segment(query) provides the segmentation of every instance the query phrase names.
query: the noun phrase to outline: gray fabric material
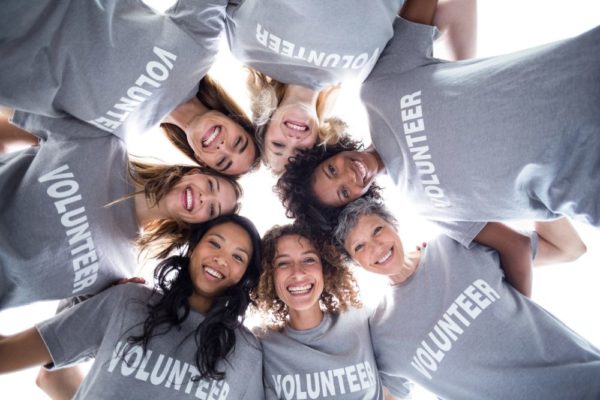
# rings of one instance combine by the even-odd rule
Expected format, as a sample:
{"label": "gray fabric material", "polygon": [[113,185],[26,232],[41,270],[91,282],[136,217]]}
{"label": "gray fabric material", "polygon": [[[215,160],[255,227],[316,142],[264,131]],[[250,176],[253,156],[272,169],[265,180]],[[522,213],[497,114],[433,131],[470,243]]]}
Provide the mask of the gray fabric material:
{"label": "gray fabric material", "polygon": [[430,57],[435,28],[398,19],[395,23],[395,34],[363,87],[361,96],[367,108],[373,142],[384,162],[388,173],[402,191],[410,197],[422,215],[435,220],[482,221],[529,219],[545,220],[564,215],[600,227],[600,186],[597,174],[600,169],[600,27],[574,38],[502,56],[457,62],[443,61]]}
{"label": "gray fabric material", "polygon": [[303,331],[297,330],[287,327],[280,331],[268,331],[260,338],[263,348],[264,386],[267,399],[316,399],[325,398],[348,399],[383,399],[383,393],[369,338],[367,310],[352,309],[339,315],[326,314],[322,321],[317,327]]}
{"label": "gray fabric material", "polygon": [[38,114],[53,116],[71,115],[122,137],[127,132],[143,132],[155,125],[177,106],[196,94],[199,82],[212,64],[218,50],[219,38],[224,26],[226,0],[180,0],[162,16],[138,0],[105,0],[91,1],[69,0],[37,0],[33,2],[10,0],[3,2],[0,22],[0,104]]}
{"label": "gray fabric material", "polygon": [[234,56],[243,63],[281,82],[301,85],[316,89],[350,79],[365,79],[393,33],[392,24],[404,0],[375,0],[366,2],[361,0],[336,0],[330,1],[308,0],[240,0],[231,2],[227,9],[227,19],[226,30],[230,48]]}
{"label": "gray fabric material", "polygon": [[[372,341],[383,384],[395,392],[397,387],[404,391],[405,378],[411,379],[444,399],[597,399],[600,395],[600,351],[541,307],[520,294],[504,280],[497,253],[489,248],[478,245],[469,250],[447,237],[441,236],[427,244],[416,273],[404,284],[391,287],[370,322]],[[532,247],[537,247],[537,235],[532,236]]]}
{"label": "gray fabric material", "polygon": [[96,293],[122,278],[132,276],[137,269],[137,259],[133,245],[138,233],[133,201],[129,200],[107,207],[105,205],[133,192],[133,187],[129,182],[127,168],[128,158],[123,142],[114,136],[74,119],[53,118],[21,114],[26,118],[13,120],[16,124],[39,137],[40,144],[25,150],[0,156],[0,269],[2,276],[0,283],[0,310],[41,300],[59,299]]}
{"label": "gray fabric material", "polygon": [[227,375],[224,381],[201,380],[195,383],[190,379],[197,374],[194,357],[196,350],[196,344],[192,333],[205,317],[193,310],[180,327],[171,329],[167,334],[154,337],[149,342],[147,352],[142,357],[142,348],[138,345],[127,347],[127,338],[132,335],[139,335],[143,332],[142,325],[147,316],[147,303],[157,301],[150,289],[138,284],[126,284],[113,287],[85,301],[38,325],[38,330],[51,355],[53,362],[48,368],[53,369],[70,365],[90,356],[95,356],[95,361],[74,399],[114,399],[121,398],[146,400],[155,398],[184,399],[190,398],[228,400],[240,399],[251,400],[263,398],[262,376],[260,367],[261,357],[260,346],[255,338],[242,327],[236,333],[236,348],[228,357],[229,363],[222,362],[217,365]]}

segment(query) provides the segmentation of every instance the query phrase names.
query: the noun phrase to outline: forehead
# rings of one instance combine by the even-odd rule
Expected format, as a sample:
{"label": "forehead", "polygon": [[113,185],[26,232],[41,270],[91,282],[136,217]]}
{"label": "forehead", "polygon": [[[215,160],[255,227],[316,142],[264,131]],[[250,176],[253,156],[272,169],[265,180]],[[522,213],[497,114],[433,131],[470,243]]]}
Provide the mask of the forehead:
{"label": "forehead", "polygon": [[210,228],[203,237],[203,239],[216,236],[223,240],[226,243],[236,247],[242,248],[250,253],[252,250],[252,242],[248,232],[238,224],[231,222],[225,222]]}
{"label": "forehead", "polygon": [[357,220],[356,224],[349,230],[344,243],[351,243],[354,241],[362,239],[370,236],[373,227],[381,225],[388,226],[393,226],[379,215],[374,213],[369,214],[361,215]]}
{"label": "forehead", "polygon": [[310,252],[308,251],[316,252],[316,251],[310,240],[302,236],[295,234],[291,235],[285,235],[281,237],[277,240],[277,249],[276,254],[288,254],[298,252]]}

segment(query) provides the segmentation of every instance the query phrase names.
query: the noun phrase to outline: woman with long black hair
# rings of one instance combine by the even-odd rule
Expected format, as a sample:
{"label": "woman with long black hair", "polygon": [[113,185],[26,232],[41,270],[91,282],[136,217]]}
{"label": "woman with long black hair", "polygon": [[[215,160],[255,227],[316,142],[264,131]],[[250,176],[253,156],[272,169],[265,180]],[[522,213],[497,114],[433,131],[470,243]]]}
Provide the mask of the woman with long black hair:
{"label": "woman with long black hair", "polygon": [[202,225],[190,238],[187,254],[164,259],[155,271],[156,286],[153,291],[141,285],[118,285],[24,332],[0,339],[0,371],[6,372],[41,363],[50,368],[59,368],[91,355],[97,358],[75,398],[114,398],[147,399],[149,395],[174,398],[202,397],[220,399],[258,399],[263,397],[262,378],[260,347],[253,336],[242,327],[243,315],[250,301],[248,293],[258,280],[260,265],[260,238],[253,224],[245,218],[237,215],[226,215]]}

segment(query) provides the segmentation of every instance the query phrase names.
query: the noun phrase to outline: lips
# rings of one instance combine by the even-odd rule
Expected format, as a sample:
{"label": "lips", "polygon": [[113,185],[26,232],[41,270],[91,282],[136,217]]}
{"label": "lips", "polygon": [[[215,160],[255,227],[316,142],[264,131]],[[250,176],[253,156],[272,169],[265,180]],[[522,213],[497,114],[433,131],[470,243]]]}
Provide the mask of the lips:
{"label": "lips", "polygon": [[222,137],[222,127],[219,125],[212,127],[205,132],[202,137],[201,143],[203,148],[209,147],[215,143],[218,143],[220,138]]}
{"label": "lips", "polygon": [[205,265],[203,268],[204,272],[211,277],[217,280],[221,280],[225,278],[225,275],[213,268]]}
{"label": "lips", "polygon": [[287,129],[287,136],[297,139],[301,139],[307,136],[310,132],[310,126],[303,122],[296,120],[286,120],[282,123]]}
{"label": "lips", "polygon": [[183,193],[183,204],[184,208],[188,211],[192,211],[194,207],[195,203],[193,195],[193,191],[191,187],[187,186],[189,187],[186,187]]}
{"label": "lips", "polygon": [[367,169],[363,162],[356,160],[352,160],[352,162],[357,179],[357,183],[364,187],[365,186],[365,182],[367,178]]}
{"label": "lips", "polygon": [[390,260],[391,260],[394,253],[394,250],[392,246],[388,251],[381,255],[375,262],[376,265],[384,265]]}
{"label": "lips", "polygon": [[314,284],[310,283],[304,283],[300,284],[295,284],[287,286],[286,288],[290,294],[294,296],[298,296],[307,294],[311,292],[314,286]]}

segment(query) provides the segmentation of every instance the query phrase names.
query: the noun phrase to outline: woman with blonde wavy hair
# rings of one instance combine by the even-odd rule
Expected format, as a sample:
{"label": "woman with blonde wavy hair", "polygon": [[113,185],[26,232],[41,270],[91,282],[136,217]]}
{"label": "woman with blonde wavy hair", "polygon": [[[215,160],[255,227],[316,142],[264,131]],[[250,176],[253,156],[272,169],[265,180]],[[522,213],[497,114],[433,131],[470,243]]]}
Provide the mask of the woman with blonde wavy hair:
{"label": "woman with blonde wavy hair", "polygon": [[258,309],[269,317],[271,324],[265,331],[259,333],[263,348],[263,368],[266,399],[300,398],[308,393],[308,398],[336,397],[344,394],[346,399],[383,399],[383,392],[370,342],[368,324],[369,313],[361,308],[356,281],[347,267],[342,261],[340,253],[330,243],[314,240],[309,230],[298,225],[274,226],[262,239],[262,265],[258,288],[253,294]]}

